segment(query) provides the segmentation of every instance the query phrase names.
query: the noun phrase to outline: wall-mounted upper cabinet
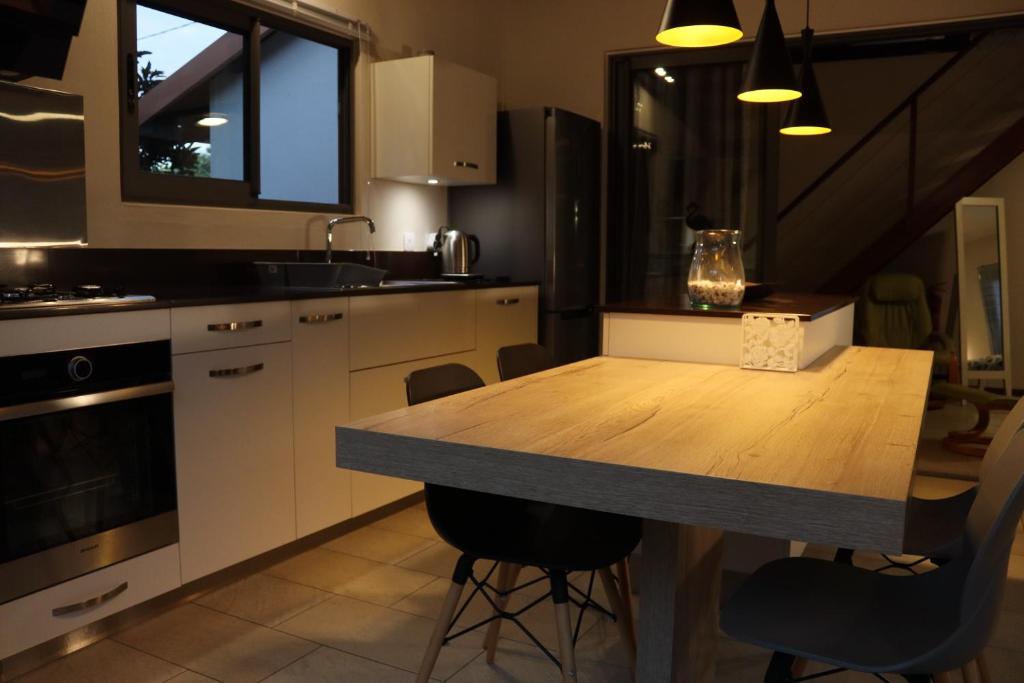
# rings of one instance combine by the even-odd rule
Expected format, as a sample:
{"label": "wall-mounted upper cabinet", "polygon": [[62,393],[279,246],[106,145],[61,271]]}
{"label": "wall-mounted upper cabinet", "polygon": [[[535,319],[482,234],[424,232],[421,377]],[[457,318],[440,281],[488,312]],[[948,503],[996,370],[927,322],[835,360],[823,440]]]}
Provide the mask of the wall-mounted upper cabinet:
{"label": "wall-mounted upper cabinet", "polygon": [[497,80],[491,77],[461,66],[446,62],[431,55],[374,63],[373,68],[373,177],[414,183],[449,185],[481,185],[496,183],[496,144]]}

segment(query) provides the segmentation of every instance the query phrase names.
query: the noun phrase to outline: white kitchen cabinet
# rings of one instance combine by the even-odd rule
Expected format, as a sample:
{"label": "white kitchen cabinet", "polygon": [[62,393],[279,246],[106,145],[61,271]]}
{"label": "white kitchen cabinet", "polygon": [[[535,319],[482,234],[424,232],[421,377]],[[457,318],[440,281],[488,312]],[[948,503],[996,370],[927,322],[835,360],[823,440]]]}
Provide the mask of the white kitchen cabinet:
{"label": "white kitchen cabinet", "polygon": [[424,184],[432,179],[443,185],[480,185],[496,183],[497,81],[492,77],[429,55],[374,63],[372,69],[373,170],[374,177]]}
{"label": "white kitchen cabinet", "polygon": [[350,471],[336,467],[335,446],[335,427],[349,422],[349,301],[346,297],[292,301],[292,345],[294,401],[293,406],[296,509],[297,535],[302,537],[347,519],[352,515]]}
{"label": "white kitchen cabinet", "polygon": [[290,306],[288,301],[266,302],[171,308],[171,325],[172,353],[177,354],[287,341],[290,335],[289,315]]}
{"label": "white kitchen cabinet", "polygon": [[358,370],[457,352],[474,350],[476,337],[475,291],[459,289],[455,291],[426,292],[352,297],[350,301],[351,369]]}
{"label": "white kitchen cabinet", "polygon": [[6,603],[0,605],[0,660],[56,637],[70,632],[177,588],[181,585],[178,544],[172,545],[120,562]]}
{"label": "white kitchen cabinet", "polygon": [[477,371],[488,384],[499,380],[497,365],[497,352],[500,347],[517,344],[537,342],[538,310],[538,286],[480,289],[476,291],[477,341]]}
{"label": "white kitchen cabinet", "polygon": [[176,455],[182,580],[186,583],[296,539],[296,519],[292,419],[292,349],[287,342],[174,356],[173,364]]}
{"label": "white kitchen cabinet", "polygon": [[[475,368],[476,353],[468,352],[435,357],[354,372],[350,374],[351,404],[351,418],[354,421],[407,406],[404,380],[412,371],[446,363],[461,363]],[[354,471],[352,475],[352,505],[353,515],[359,515],[419,491],[423,485],[419,482]]]}

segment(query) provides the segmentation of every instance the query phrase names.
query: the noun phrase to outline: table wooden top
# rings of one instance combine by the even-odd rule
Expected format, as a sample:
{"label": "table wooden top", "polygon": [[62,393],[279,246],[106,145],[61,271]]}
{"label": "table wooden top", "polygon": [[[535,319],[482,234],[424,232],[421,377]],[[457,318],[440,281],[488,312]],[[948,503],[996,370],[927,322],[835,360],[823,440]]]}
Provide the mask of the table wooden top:
{"label": "table wooden top", "polygon": [[933,361],[931,352],[838,346],[802,372],[792,374],[745,370],[731,366],[601,357],[356,422],[338,432],[338,466],[472,489],[769,536],[898,551]]}

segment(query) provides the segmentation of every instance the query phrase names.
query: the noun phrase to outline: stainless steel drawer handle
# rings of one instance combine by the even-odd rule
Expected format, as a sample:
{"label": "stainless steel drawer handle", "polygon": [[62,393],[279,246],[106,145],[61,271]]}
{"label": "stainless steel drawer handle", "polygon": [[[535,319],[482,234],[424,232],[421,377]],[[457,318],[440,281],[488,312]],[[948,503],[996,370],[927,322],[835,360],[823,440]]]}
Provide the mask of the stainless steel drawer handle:
{"label": "stainless steel drawer handle", "polygon": [[217,378],[238,377],[253,374],[264,369],[264,363],[258,363],[253,365],[235,368],[225,369],[210,370],[208,375],[212,378]]}
{"label": "stainless steel drawer handle", "polygon": [[521,300],[518,298],[505,298],[503,299],[499,299],[496,301],[497,305],[502,306],[509,306],[518,304]]}
{"label": "stainless steel drawer handle", "polygon": [[126,591],[128,587],[128,582],[123,582],[109,591],[100,595],[84,601],[59,607],[52,609],[52,616],[57,617],[66,616],[76,614],[101,605],[110,601]]}
{"label": "stainless steel drawer handle", "polygon": [[457,168],[465,168],[477,170],[479,169],[479,165],[477,163],[469,161],[455,161],[453,165]]}
{"label": "stainless steel drawer handle", "polygon": [[343,319],[343,313],[339,312],[338,313],[322,314],[314,314],[299,316],[298,322],[304,324],[315,324],[331,322]]}
{"label": "stainless steel drawer handle", "polygon": [[252,321],[236,322],[212,324],[207,325],[208,331],[217,332],[232,332],[250,329],[259,328],[263,326],[263,320],[254,320]]}

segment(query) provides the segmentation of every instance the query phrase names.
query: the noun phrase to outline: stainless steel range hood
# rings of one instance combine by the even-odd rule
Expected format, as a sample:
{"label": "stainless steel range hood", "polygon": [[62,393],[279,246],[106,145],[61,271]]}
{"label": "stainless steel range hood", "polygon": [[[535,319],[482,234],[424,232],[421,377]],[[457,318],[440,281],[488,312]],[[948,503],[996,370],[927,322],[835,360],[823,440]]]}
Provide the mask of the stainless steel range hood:
{"label": "stainless steel range hood", "polygon": [[86,241],[84,130],[83,101],[80,96],[54,91],[0,82],[0,247],[72,245],[83,245]]}

